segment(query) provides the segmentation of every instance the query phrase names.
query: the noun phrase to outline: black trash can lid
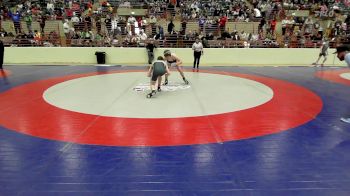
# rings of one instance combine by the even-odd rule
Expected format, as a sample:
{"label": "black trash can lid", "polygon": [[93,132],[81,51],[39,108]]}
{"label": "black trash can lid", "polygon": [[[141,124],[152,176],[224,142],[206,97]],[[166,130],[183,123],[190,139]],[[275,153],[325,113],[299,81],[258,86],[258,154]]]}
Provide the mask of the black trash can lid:
{"label": "black trash can lid", "polygon": [[106,54],[106,52],[97,51],[96,50],[95,55],[100,54]]}

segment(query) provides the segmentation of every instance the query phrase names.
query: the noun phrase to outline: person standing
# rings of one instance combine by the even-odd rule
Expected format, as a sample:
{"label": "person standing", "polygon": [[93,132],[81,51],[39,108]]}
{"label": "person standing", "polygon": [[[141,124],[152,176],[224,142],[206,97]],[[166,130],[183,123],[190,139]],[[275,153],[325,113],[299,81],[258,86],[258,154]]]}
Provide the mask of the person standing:
{"label": "person standing", "polygon": [[311,65],[318,66],[318,63],[322,56],[324,57],[324,59],[321,65],[321,67],[323,67],[325,62],[326,62],[328,54],[329,42],[329,41],[326,37],[322,43],[322,45],[320,51],[319,56],[316,62],[315,62]]}
{"label": "person standing", "polygon": [[9,15],[11,18],[13,22],[14,27],[16,34],[18,34],[22,32],[21,27],[21,23],[20,18],[21,20],[21,15],[18,10],[17,12],[16,10],[16,13],[12,13],[10,10]]}
{"label": "person standing", "polygon": [[149,41],[146,46],[147,51],[148,55],[148,64],[150,64],[151,65],[154,59],[154,50],[156,47],[155,43],[154,45],[154,41],[151,37],[149,40]]}
{"label": "person standing", "polygon": [[32,16],[30,12],[31,11],[27,11],[24,17],[24,20],[27,26],[28,32],[32,33],[33,32],[32,27],[32,19],[33,21]]}
{"label": "person standing", "polygon": [[3,66],[4,54],[4,45],[2,41],[0,39],[0,70],[3,70]]}
{"label": "person standing", "polygon": [[47,19],[45,14],[43,13],[42,13],[39,18],[39,22],[41,34],[43,34],[44,36],[45,31],[44,31],[46,23],[46,19]]}
{"label": "person standing", "polygon": [[173,34],[174,28],[175,26],[172,20],[171,20],[169,24],[168,25],[168,29],[167,27],[168,34]]}
{"label": "person standing", "polygon": [[199,66],[200,58],[203,53],[203,47],[202,43],[201,43],[199,38],[196,38],[195,43],[193,43],[192,48],[192,49],[194,52],[194,57],[193,70],[194,72],[196,68],[197,73],[199,70]]}
{"label": "person standing", "polygon": [[112,21],[110,15],[106,15],[106,17],[104,21],[105,25],[106,28],[109,36],[113,34],[111,33],[112,29]]}
{"label": "person standing", "polygon": [[[336,48],[336,52],[333,54],[337,54],[337,58],[341,61],[345,61],[346,62],[348,67],[350,68],[350,47],[347,45],[341,45]],[[342,117],[340,120],[343,122],[348,123],[350,123],[350,117]]]}
{"label": "person standing", "polygon": [[156,90],[155,86],[157,81],[158,81],[158,85],[157,90],[159,93],[161,90],[161,84],[162,76],[165,74],[169,75],[170,73],[168,67],[164,61],[164,58],[161,56],[159,56],[155,62],[150,67],[148,73],[148,77],[151,77],[150,87],[151,91],[148,95],[147,93],[147,98],[150,98],[156,94]]}
{"label": "person standing", "polygon": [[65,21],[63,25],[63,29],[66,39],[70,39],[70,32],[71,28],[70,28],[68,19],[65,19]]}
{"label": "person standing", "polygon": [[152,32],[152,36],[155,36],[157,33],[157,20],[155,16],[153,15],[152,14],[149,20],[149,22],[151,26]]}
{"label": "person standing", "polygon": [[[165,50],[164,52],[164,56],[166,61],[168,65],[168,67],[172,67],[175,66],[180,74],[182,78],[186,85],[190,84],[188,83],[190,82],[186,79],[182,69],[180,66],[182,64],[182,60],[179,58],[173,53],[172,54],[170,50]],[[165,78],[164,86],[168,84],[168,76],[166,73]]]}

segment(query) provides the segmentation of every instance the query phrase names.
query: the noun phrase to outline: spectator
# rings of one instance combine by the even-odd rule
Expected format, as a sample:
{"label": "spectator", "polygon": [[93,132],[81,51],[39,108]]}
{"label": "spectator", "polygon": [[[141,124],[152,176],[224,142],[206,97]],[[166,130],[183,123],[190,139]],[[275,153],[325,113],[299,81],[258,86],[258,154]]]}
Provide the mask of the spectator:
{"label": "spectator", "polygon": [[39,17],[39,21],[38,21],[40,26],[40,30],[43,35],[44,33],[44,31],[46,23],[46,15],[42,13]]}
{"label": "spectator", "polygon": [[95,23],[98,35],[99,34],[101,33],[101,29],[102,25],[101,23],[101,19],[98,15],[95,20],[96,22]]}
{"label": "spectator", "polygon": [[312,34],[314,23],[311,17],[309,16],[305,21],[303,25],[304,33],[305,34],[307,35]]}
{"label": "spectator", "polygon": [[159,25],[158,28],[158,34],[156,34],[154,38],[157,40],[160,39],[158,40],[163,40],[164,38],[164,31],[163,27]]}
{"label": "spectator", "polygon": [[147,37],[146,33],[143,33],[145,32],[141,29],[138,36],[138,42],[139,46],[145,46],[145,43],[147,39]]}
{"label": "spectator", "polygon": [[180,31],[181,35],[185,35],[186,31],[187,21],[185,18],[182,18],[181,23],[181,33]]}
{"label": "spectator", "polygon": [[151,15],[150,19],[149,20],[150,26],[151,24],[152,32],[152,36],[155,36],[157,34],[156,30],[157,32],[157,27],[156,29],[157,25],[156,27],[157,20],[154,15]]}
{"label": "spectator", "polygon": [[110,35],[112,30],[112,24],[111,20],[112,22],[110,15],[106,15],[106,17],[104,21],[107,31],[108,35]]}
{"label": "spectator", "polygon": [[87,14],[84,18],[84,28],[85,28],[90,31],[92,30],[92,21],[90,16],[88,15]]}
{"label": "spectator", "polygon": [[71,21],[75,30],[80,30],[81,29],[79,25],[80,25],[80,19],[74,12],[73,14],[73,18],[72,16]]}
{"label": "spectator", "polygon": [[141,27],[144,31],[145,32],[146,31],[146,27],[148,24],[148,23],[145,17],[143,15],[141,23]]}
{"label": "spectator", "polygon": [[63,30],[66,37],[66,39],[70,39],[70,34],[71,26],[70,28],[68,19],[65,19],[65,21],[63,25]]}
{"label": "spectator", "polygon": [[261,18],[260,21],[258,28],[258,32],[263,32],[264,30],[264,29],[266,22],[265,18]]}
{"label": "spectator", "polygon": [[262,16],[260,11],[256,6],[254,9],[254,17],[257,18],[261,18]]}
{"label": "spectator", "polygon": [[270,27],[272,35],[275,35],[275,32],[277,23],[276,18],[273,18],[270,23]]}
{"label": "spectator", "polygon": [[52,0],[50,0],[47,4],[47,10],[51,16],[54,14],[55,6]]}
{"label": "spectator", "polygon": [[225,30],[226,24],[228,20],[228,18],[224,15],[222,15],[221,18],[220,18],[218,23],[219,23],[220,32],[224,32]]}
{"label": "spectator", "polygon": [[134,13],[132,12],[127,21],[128,23],[128,25],[130,29],[129,33],[132,33],[130,34],[135,35],[135,28],[136,18],[134,17]]}
{"label": "spectator", "polygon": [[172,20],[171,20],[169,24],[168,25],[167,30],[169,34],[172,34],[174,30],[175,25],[174,24]]}
{"label": "spectator", "polygon": [[28,32],[32,32],[32,16],[30,12],[30,10],[28,10],[25,15],[24,18],[24,20],[26,24],[28,31]]}
{"label": "spectator", "polygon": [[121,33],[122,35],[126,35],[127,30],[126,29],[127,23],[126,22],[126,18],[124,17],[120,17],[119,23],[118,26],[120,27]]}
{"label": "spectator", "polygon": [[8,34],[5,30],[4,28],[1,28],[0,32],[0,36],[3,37],[7,37],[8,35]]}
{"label": "spectator", "polygon": [[111,35],[115,36],[116,35],[120,33],[120,28],[118,26],[118,22],[117,17],[113,17],[113,19],[111,21]]}
{"label": "spectator", "polygon": [[203,31],[204,29],[205,24],[206,22],[206,18],[204,16],[200,16],[198,20],[199,26],[199,31]]}
{"label": "spectator", "polygon": [[21,30],[20,18],[21,20],[21,15],[17,10],[15,14],[14,15],[10,10],[9,15],[11,18],[13,22],[14,27],[16,34],[23,32]]}

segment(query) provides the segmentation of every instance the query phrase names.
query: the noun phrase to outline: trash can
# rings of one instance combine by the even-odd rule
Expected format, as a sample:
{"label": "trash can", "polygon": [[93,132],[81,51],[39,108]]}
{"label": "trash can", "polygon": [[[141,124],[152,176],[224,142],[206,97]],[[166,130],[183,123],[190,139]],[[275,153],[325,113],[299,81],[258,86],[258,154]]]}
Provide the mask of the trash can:
{"label": "trash can", "polygon": [[106,53],[104,52],[97,52],[99,51],[95,52],[95,54],[97,59],[97,63],[100,64],[105,64],[105,59]]}

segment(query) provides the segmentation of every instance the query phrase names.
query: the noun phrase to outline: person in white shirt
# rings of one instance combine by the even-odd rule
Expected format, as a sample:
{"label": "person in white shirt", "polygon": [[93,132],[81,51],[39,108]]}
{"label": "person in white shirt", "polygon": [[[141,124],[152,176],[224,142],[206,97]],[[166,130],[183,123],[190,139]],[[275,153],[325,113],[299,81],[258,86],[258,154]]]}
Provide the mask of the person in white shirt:
{"label": "person in white shirt", "polygon": [[197,70],[198,73],[199,69],[199,66],[200,58],[203,53],[203,46],[199,39],[200,38],[196,38],[195,43],[193,43],[192,48],[192,49],[194,52],[194,56],[193,71]]}
{"label": "person in white shirt", "polygon": [[286,18],[281,21],[282,31],[282,35],[285,35],[287,27],[288,19]]}
{"label": "person in white shirt", "polygon": [[324,38],[323,43],[322,41],[322,46],[320,47],[320,51],[318,59],[317,58],[316,62],[312,63],[312,65],[317,66],[318,66],[318,63],[322,56],[324,57],[322,64],[319,66],[323,67],[325,62],[326,62],[328,54],[329,42],[328,38]]}
{"label": "person in white shirt", "polygon": [[64,21],[63,27],[64,33],[67,39],[70,39],[70,32],[71,26],[70,28],[68,19],[65,19],[65,23]]}
{"label": "person in white shirt", "polygon": [[73,18],[72,16],[71,21],[75,30],[79,30],[80,29],[79,24],[80,26],[80,19],[74,12],[73,14]]}
{"label": "person in white shirt", "polygon": [[49,2],[48,4],[47,2],[47,9],[50,13],[50,15],[52,15],[55,9],[54,3],[53,2]]}
{"label": "person in white shirt", "polygon": [[145,46],[145,43],[148,37],[147,37],[146,33],[143,33],[145,32],[141,29],[138,36],[138,40],[139,46]]}
{"label": "person in white shirt", "polygon": [[253,12],[254,11],[255,18],[261,18],[262,17],[261,14],[260,10],[258,8],[254,8]]}
{"label": "person in white shirt", "polygon": [[118,22],[117,17],[113,17],[111,21],[111,27],[112,35],[117,35],[118,33],[119,32],[120,32],[118,25]]}
{"label": "person in white shirt", "polygon": [[130,15],[127,21],[128,21],[128,26],[129,24],[131,34],[134,35],[135,33],[135,22],[137,24],[136,18],[133,16],[133,12],[132,15]]}
{"label": "person in white shirt", "polygon": [[[337,54],[337,56],[340,61],[344,61],[345,59],[345,63],[346,61],[348,67],[350,68],[350,46],[348,45],[341,45],[336,48],[336,52],[333,54]],[[350,124],[350,117],[342,117],[340,120],[343,122],[348,123]]]}

